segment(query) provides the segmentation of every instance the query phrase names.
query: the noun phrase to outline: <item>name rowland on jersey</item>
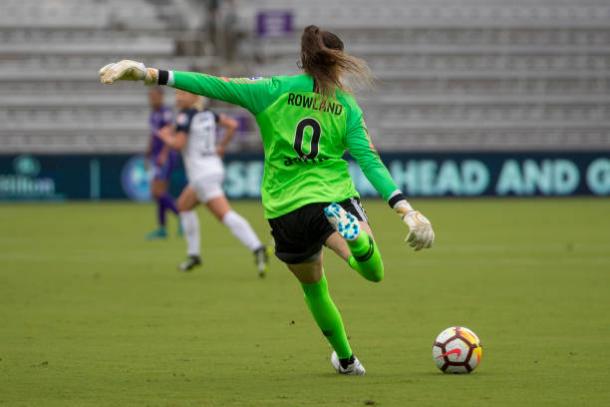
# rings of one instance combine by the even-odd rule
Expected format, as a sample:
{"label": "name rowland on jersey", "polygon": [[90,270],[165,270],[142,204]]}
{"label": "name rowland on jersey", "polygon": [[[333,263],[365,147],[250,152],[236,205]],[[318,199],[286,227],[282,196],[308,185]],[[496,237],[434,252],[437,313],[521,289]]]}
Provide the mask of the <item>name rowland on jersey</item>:
{"label": "name rowland on jersey", "polygon": [[331,101],[322,99],[323,98],[290,93],[289,93],[287,101],[288,105],[306,108],[319,111],[332,113],[337,116],[341,114],[343,110],[343,106],[339,103],[335,103]]}
{"label": "name rowland on jersey", "polygon": [[[288,105],[310,109],[333,114],[339,116],[343,111],[343,107],[340,103],[336,103],[328,100],[325,100],[319,97],[301,95],[299,94],[289,93],[287,101]],[[325,161],[328,157],[320,157],[310,158],[306,156],[300,156],[298,157],[286,157],[284,161],[284,166],[290,166],[296,163],[309,163],[316,164]]]}

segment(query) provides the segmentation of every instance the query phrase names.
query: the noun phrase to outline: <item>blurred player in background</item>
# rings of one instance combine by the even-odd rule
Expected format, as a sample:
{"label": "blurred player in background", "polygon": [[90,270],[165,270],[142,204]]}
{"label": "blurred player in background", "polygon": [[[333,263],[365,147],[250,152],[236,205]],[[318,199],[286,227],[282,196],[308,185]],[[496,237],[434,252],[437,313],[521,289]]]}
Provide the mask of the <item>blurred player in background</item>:
{"label": "blurred player in background", "polygon": [[[267,251],[246,219],[233,211],[223,191],[224,167],[221,157],[233,137],[238,126],[237,121],[223,114],[217,114],[210,110],[204,109],[205,100],[201,97],[184,91],[176,91],[176,104],[179,111],[176,118],[175,128],[165,127],[157,135],[165,144],[173,149],[182,151],[183,158],[189,182],[178,199],[178,208],[187,243],[187,259],[178,266],[181,271],[188,271],[201,264],[200,245],[200,229],[198,216],[194,210],[198,203],[203,203],[216,218],[229,228],[234,235],[253,253],[259,276],[265,276],[267,261]],[[224,130],[224,136],[217,146],[216,135],[219,127]]]}
{"label": "blurred player in background", "polygon": [[[173,117],[172,109],[164,105],[164,99],[163,88],[158,86],[150,89],[148,95],[151,112],[149,118],[149,122],[151,133],[146,155],[153,168],[153,179],[151,183],[151,195],[155,200],[157,208],[157,216],[158,228],[147,234],[147,240],[162,239],[167,238],[166,223],[166,213],[168,210],[177,215],[178,211],[174,200],[168,191],[171,175],[177,163],[177,152],[173,150],[168,146],[158,137],[159,133],[164,127],[172,125]],[[181,234],[181,229],[179,226],[179,234]]]}
{"label": "blurred player in background", "polygon": [[331,364],[339,374],[365,375],[364,367],[352,352],[340,314],[330,295],[323,267],[322,246],[326,245],[346,261],[349,266],[367,280],[377,282],[384,278],[384,266],[380,254],[343,156],[348,150],[379,194],[400,217],[409,229],[407,242],[417,250],[432,247],[434,232],[428,219],[411,207],[380,159],[369,137],[362,111],[343,80],[345,75],[364,82],[370,81],[370,72],[365,62],[344,52],[344,44],[338,36],[315,26],[307,26],[301,38],[301,66],[305,73],[299,75],[249,79],[241,78],[221,78],[198,73],[156,70],[133,61],[123,61],[103,67],[100,72],[102,83],[112,83],[116,80],[142,80],[146,83],[166,85],[240,105],[255,115],[262,136],[265,156],[262,196],[266,216],[272,229],[277,257],[285,263],[301,284],[307,304],[318,326],[333,348]]}

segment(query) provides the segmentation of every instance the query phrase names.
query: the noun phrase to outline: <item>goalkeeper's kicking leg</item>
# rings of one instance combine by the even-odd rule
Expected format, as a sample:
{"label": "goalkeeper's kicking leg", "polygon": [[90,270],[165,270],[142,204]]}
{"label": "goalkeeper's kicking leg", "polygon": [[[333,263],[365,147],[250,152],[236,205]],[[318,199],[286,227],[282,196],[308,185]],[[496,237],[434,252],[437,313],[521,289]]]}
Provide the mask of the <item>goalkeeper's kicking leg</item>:
{"label": "goalkeeper's kicking leg", "polygon": [[366,279],[373,282],[379,282],[383,279],[384,273],[384,267],[380,252],[373,238],[371,229],[366,221],[366,216],[358,201],[354,199],[348,203],[355,208],[359,214],[360,220],[353,214],[345,210],[341,205],[334,203],[325,208],[324,212],[330,224],[334,227],[337,232],[330,235],[326,241],[325,245],[334,251],[347,262],[350,266]]}

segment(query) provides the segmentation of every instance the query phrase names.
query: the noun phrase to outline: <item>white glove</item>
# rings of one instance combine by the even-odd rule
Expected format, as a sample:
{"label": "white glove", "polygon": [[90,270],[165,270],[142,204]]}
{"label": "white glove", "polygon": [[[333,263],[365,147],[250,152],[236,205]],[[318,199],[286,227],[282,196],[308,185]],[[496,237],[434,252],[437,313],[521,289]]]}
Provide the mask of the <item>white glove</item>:
{"label": "white glove", "polygon": [[103,67],[99,70],[100,82],[103,84],[112,84],[116,81],[121,80],[137,81],[142,80],[147,85],[152,85],[157,83],[158,74],[158,70],[151,68],[147,68],[143,63],[130,60],[122,60],[115,63],[111,63]]}
{"label": "white glove", "polygon": [[402,201],[397,203],[394,209],[401,215],[403,222],[409,227],[409,232],[405,240],[413,248],[418,251],[424,248],[430,248],[434,242],[435,236],[431,223],[425,216],[418,211],[412,209],[412,208],[406,201]]}

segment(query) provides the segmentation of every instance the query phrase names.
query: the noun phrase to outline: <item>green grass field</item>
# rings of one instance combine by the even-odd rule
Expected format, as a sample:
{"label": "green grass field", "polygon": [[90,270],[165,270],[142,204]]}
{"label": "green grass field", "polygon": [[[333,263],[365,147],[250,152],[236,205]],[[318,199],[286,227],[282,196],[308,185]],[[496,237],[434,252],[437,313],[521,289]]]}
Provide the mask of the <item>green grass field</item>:
{"label": "green grass field", "polygon": [[[355,351],[367,368],[367,377],[341,377],[332,372],[328,359],[331,351],[306,310],[299,285],[276,259],[266,280],[257,279],[250,255],[225,229],[201,210],[205,267],[187,275],[174,270],[183,257],[184,242],[175,236],[164,242],[145,242],[143,236],[153,225],[153,206],[130,204],[0,205],[0,405],[57,406],[288,406],[610,406],[610,200],[457,200],[415,201],[436,226],[437,244],[431,252],[413,253],[402,242],[406,230],[382,202],[365,203],[386,263],[386,281],[376,285],[365,281],[329,253],[326,269],[332,294],[342,312]],[[457,324],[468,326],[481,336],[485,352],[481,368],[471,375],[442,375],[431,362],[431,342],[442,329]],[[236,203],[266,240],[268,232],[259,203]]]}

